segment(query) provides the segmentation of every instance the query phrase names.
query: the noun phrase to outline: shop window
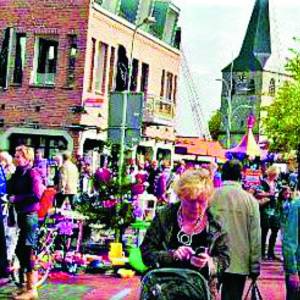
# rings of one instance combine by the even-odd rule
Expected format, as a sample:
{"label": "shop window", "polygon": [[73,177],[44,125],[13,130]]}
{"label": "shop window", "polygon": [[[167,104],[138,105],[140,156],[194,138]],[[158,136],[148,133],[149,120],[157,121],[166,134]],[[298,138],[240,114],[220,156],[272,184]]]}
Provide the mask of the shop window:
{"label": "shop window", "polygon": [[91,92],[93,87],[94,75],[95,56],[96,48],[96,39],[94,38],[92,38],[92,45],[91,54],[90,71],[89,80],[88,91]]}
{"label": "shop window", "polygon": [[0,87],[5,88],[7,88],[8,82],[7,78],[8,72],[9,49],[10,48],[11,38],[11,32],[12,28],[6,28],[4,32],[4,36],[0,53]]}
{"label": "shop window", "polygon": [[136,92],[137,91],[138,79],[139,65],[139,61],[137,59],[133,59],[132,65],[132,69],[131,82],[130,91]]}
{"label": "shop window", "polygon": [[108,90],[109,92],[113,90],[114,71],[115,69],[115,48],[113,47],[111,47],[110,59],[109,76]]}
{"label": "shop window", "polygon": [[141,91],[144,92],[145,98],[146,96],[148,91],[149,75],[149,65],[145,63],[143,63],[142,66],[141,83]]}
{"label": "shop window", "polygon": [[255,80],[253,79],[251,79],[248,84],[248,88],[247,92],[253,94],[251,93],[255,93]]}
{"label": "shop window", "polygon": [[37,85],[55,85],[55,77],[57,65],[58,41],[52,38],[37,37],[36,40],[35,45],[34,74],[33,83]]}
{"label": "shop window", "polygon": [[160,162],[170,163],[171,161],[171,155],[172,155],[170,150],[169,149],[165,149],[159,148],[157,150],[156,160],[159,162]]}
{"label": "shop window", "polygon": [[270,81],[269,86],[269,95],[273,97],[274,96],[275,96],[276,91],[276,87],[275,80],[273,77]]}
{"label": "shop window", "polygon": [[67,86],[70,87],[74,87],[75,79],[75,71],[77,52],[77,36],[75,35],[70,35],[68,36],[69,46],[68,63],[67,76]]}
{"label": "shop window", "polygon": [[97,65],[95,77],[95,90],[104,94],[105,92],[106,77],[107,65],[107,59],[108,45],[104,43],[100,42],[99,43],[97,57]]}
{"label": "shop window", "polygon": [[168,72],[167,75],[167,82],[166,93],[166,97],[168,100],[172,100],[173,86],[173,74]]}
{"label": "shop window", "polygon": [[161,83],[160,97],[164,97],[165,87],[165,70],[162,70]]}
{"label": "shop window", "polygon": [[13,79],[13,83],[18,84],[22,84],[23,74],[25,62],[26,48],[26,34],[24,33],[17,33],[16,36],[16,46],[15,59],[14,70]]}
{"label": "shop window", "polygon": [[32,147],[35,151],[38,150],[44,153],[45,158],[53,157],[57,153],[63,151],[67,149],[67,143],[66,139],[62,136],[57,136],[35,135],[14,133],[9,136],[10,146],[10,154],[14,154],[16,147],[23,144],[27,146]]}

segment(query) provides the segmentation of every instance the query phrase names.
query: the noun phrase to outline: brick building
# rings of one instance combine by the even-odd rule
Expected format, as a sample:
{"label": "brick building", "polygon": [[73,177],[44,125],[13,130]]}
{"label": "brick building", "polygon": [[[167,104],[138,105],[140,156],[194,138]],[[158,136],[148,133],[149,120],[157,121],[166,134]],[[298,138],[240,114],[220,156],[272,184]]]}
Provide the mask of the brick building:
{"label": "brick building", "polygon": [[[44,150],[45,156],[50,157],[58,151],[68,149],[77,154],[99,155],[103,149],[107,136],[109,94],[113,91],[125,91],[128,80],[128,72],[133,36],[135,29],[132,69],[131,91],[144,93],[143,141],[138,148],[138,152],[150,157],[169,155],[172,151],[172,143],[175,139],[174,127],[180,57],[179,47],[180,35],[177,25],[179,10],[169,0],[104,0],[24,1],[5,0],[0,3],[0,147],[12,152],[15,146],[22,143]],[[156,24],[139,26],[147,16],[155,16]]]}

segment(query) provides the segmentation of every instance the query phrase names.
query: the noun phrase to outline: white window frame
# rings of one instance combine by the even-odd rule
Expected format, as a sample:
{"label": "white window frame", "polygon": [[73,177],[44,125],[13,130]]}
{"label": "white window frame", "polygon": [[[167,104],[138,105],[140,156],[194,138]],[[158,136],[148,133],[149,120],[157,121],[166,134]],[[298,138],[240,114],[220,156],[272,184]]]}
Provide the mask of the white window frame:
{"label": "white window frame", "polygon": [[[35,37],[34,46],[34,50],[33,69],[31,75],[30,84],[35,85],[47,86],[48,85],[55,85],[55,79],[57,72],[55,73],[44,73],[45,79],[41,82],[38,81],[38,71],[37,73],[38,67],[39,47],[40,43],[40,39],[46,39],[44,40],[50,39],[58,41],[58,39],[56,38],[44,36],[37,36]],[[58,61],[58,48],[57,51],[56,67],[57,69]],[[51,76],[54,78],[52,79],[50,75],[50,74],[55,74]]]}

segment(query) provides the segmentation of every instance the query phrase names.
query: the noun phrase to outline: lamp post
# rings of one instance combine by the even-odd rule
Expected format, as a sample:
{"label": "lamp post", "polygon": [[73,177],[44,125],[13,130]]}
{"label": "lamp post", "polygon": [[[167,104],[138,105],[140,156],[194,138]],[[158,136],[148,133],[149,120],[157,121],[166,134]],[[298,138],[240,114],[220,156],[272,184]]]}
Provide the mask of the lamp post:
{"label": "lamp post", "polygon": [[120,151],[119,169],[118,176],[118,182],[121,190],[122,178],[122,172],[124,164],[124,153],[125,147],[126,125],[126,116],[127,110],[128,96],[130,92],[131,84],[132,80],[133,56],[134,44],[136,35],[139,28],[145,24],[154,24],[156,21],[154,17],[148,16],[140,23],[136,25],[134,30],[133,33],[131,42],[130,59],[128,63],[128,80],[126,86],[126,90],[122,93],[124,93],[123,101],[122,114],[121,130]]}
{"label": "lamp post", "polygon": [[223,82],[226,89],[227,110],[227,115],[226,134],[226,146],[228,150],[231,146],[231,137],[232,119],[234,115],[235,115],[236,111],[242,108],[252,108],[252,106],[247,104],[242,104],[238,106],[233,110],[232,107],[232,82],[231,82],[230,87],[225,79],[216,79],[216,81],[220,81]]}

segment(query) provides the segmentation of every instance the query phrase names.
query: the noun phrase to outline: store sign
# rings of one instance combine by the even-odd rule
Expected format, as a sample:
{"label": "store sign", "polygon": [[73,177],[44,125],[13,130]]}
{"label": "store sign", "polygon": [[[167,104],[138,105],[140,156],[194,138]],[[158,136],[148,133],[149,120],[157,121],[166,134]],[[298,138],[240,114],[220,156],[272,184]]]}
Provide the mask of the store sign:
{"label": "store sign", "polygon": [[247,169],[244,174],[245,175],[244,179],[246,184],[250,186],[255,186],[260,185],[260,179],[262,175],[262,174],[261,170],[255,170]]}
{"label": "store sign", "polygon": [[150,138],[163,140],[170,141],[175,141],[175,136],[173,128],[167,128],[163,126],[159,128],[158,128],[155,126],[147,126],[144,131],[144,134],[145,136]]}
{"label": "store sign", "polygon": [[102,108],[104,103],[104,99],[102,98],[87,98],[85,101],[85,106],[89,107]]}

